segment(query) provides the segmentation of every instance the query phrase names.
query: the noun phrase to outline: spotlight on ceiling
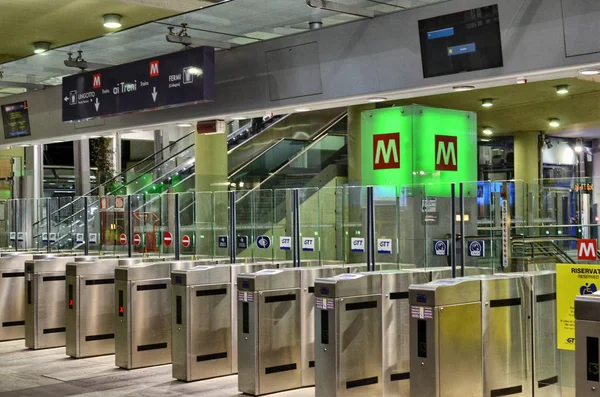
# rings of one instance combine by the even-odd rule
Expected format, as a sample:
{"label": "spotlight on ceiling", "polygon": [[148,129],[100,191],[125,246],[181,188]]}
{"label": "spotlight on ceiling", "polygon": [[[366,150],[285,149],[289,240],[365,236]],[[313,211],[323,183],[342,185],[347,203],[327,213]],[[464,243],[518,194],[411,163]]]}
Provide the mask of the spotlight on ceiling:
{"label": "spotlight on ceiling", "polygon": [[190,123],[179,123],[178,122],[177,127],[185,128],[188,127],[192,127],[192,124]]}
{"label": "spotlight on ceiling", "polygon": [[295,111],[298,112],[308,112],[312,110],[309,108],[296,108]]}
{"label": "spotlight on ceiling", "polygon": [[475,88],[474,86],[466,85],[462,86],[456,86],[452,87],[453,90],[457,92],[461,92],[474,90]]}
{"label": "spotlight on ceiling", "polygon": [[569,93],[569,86],[567,85],[560,85],[556,87],[556,93],[560,95],[564,95]]}
{"label": "spotlight on ceiling", "polygon": [[48,42],[36,42],[32,45],[34,45],[34,53],[38,54],[43,53],[49,50],[50,48],[50,43]]}
{"label": "spotlight on ceiling", "polygon": [[483,127],[482,133],[485,135],[492,135],[493,133],[493,131],[491,127]]}
{"label": "spotlight on ceiling", "polygon": [[599,75],[600,73],[600,69],[582,69],[584,70],[579,70],[578,74],[589,76],[595,75]]}
{"label": "spotlight on ceiling", "polygon": [[483,107],[492,107],[493,105],[493,99],[489,98],[488,98],[481,100],[482,106]]}
{"label": "spotlight on ceiling", "polygon": [[117,14],[105,14],[103,17],[104,21],[103,26],[110,29],[116,29],[121,27],[122,26],[121,21],[121,15]]}
{"label": "spotlight on ceiling", "polygon": [[560,125],[560,120],[556,118],[551,118],[549,121],[549,126],[555,128],[559,127]]}
{"label": "spotlight on ceiling", "polygon": [[371,97],[373,98],[369,98],[368,101],[373,103],[377,103],[386,101],[387,98],[381,97]]}
{"label": "spotlight on ceiling", "polygon": [[580,153],[583,151],[583,146],[582,139],[578,138],[576,141],[576,144],[574,148],[575,152]]}

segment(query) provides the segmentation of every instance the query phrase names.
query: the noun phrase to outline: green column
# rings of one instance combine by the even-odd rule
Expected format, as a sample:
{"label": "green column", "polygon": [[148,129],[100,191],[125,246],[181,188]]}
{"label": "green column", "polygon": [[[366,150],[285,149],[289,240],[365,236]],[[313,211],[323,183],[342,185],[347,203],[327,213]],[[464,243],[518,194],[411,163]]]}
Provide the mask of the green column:
{"label": "green column", "polygon": [[195,191],[200,192],[227,190],[228,168],[226,122],[217,119],[215,133],[197,133],[195,139]]}
{"label": "green column", "polygon": [[362,180],[362,163],[361,159],[362,153],[361,114],[364,110],[375,109],[375,104],[368,104],[366,105],[353,106],[348,108],[348,132],[347,136],[348,142],[348,181],[349,185],[360,185]]}

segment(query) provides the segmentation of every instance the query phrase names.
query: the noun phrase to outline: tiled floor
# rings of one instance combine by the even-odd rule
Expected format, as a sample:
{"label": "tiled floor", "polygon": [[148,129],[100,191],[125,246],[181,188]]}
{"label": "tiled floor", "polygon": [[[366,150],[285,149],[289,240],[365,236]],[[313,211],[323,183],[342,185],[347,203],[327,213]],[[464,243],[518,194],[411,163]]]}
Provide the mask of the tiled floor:
{"label": "tiled floor", "polygon": [[[237,391],[237,376],[223,377],[204,381],[187,383],[178,381],[172,378],[170,365],[128,371],[114,367],[114,355],[79,360],[71,359],[65,355],[65,349],[61,348],[33,351],[24,348],[24,340],[6,342],[0,342],[0,397],[13,396],[17,397],[30,396],[56,397],[71,396],[103,396],[187,396],[230,397],[242,395]],[[273,397],[314,397],[314,387],[269,395]]]}

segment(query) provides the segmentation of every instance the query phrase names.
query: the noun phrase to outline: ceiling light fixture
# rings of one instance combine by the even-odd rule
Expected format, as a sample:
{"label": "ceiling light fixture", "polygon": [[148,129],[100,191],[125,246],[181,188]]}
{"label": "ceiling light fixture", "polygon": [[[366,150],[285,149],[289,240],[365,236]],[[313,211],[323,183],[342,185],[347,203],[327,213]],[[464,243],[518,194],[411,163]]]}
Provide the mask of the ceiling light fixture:
{"label": "ceiling light fixture", "polygon": [[236,120],[240,121],[241,120],[245,120],[249,118],[245,116],[235,116],[231,118],[233,119],[231,120]]}
{"label": "ceiling light fixture", "polygon": [[549,121],[549,126],[552,127],[556,128],[560,126],[560,120],[556,118],[551,118]]}
{"label": "ceiling light fixture", "polygon": [[103,26],[110,29],[116,29],[121,27],[122,26],[121,19],[121,15],[117,14],[106,14],[102,17],[104,21]]}
{"label": "ceiling light fixture", "polygon": [[368,98],[368,101],[373,103],[377,103],[386,101],[387,99],[388,98],[380,97],[371,97],[373,98]]}
{"label": "ceiling light fixture", "polygon": [[493,99],[489,98],[488,98],[481,100],[482,106],[483,107],[492,107],[493,105]]}
{"label": "ceiling light fixture", "polygon": [[295,111],[298,112],[308,112],[312,110],[309,108],[296,108]]}
{"label": "ceiling light fixture", "polygon": [[48,42],[35,42],[34,44],[33,42],[34,48],[34,53],[36,54],[40,54],[45,52],[49,50],[50,48],[50,43]]}
{"label": "ceiling light fixture", "polygon": [[560,95],[564,95],[569,93],[569,86],[567,85],[560,85],[556,87],[556,93]]}
{"label": "ceiling light fixture", "polygon": [[476,88],[473,86],[466,85],[464,86],[456,86],[452,87],[453,90],[457,92],[462,92],[474,90]]}
{"label": "ceiling light fixture", "polygon": [[600,69],[583,69],[578,72],[579,74],[589,76],[596,75],[600,74]]}
{"label": "ceiling light fixture", "polygon": [[482,131],[483,134],[486,135],[492,135],[493,133],[493,131],[491,127],[484,127]]}
{"label": "ceiling light fixture", "polygon": [[192,124],[190,123],[179,123],[178,122],[177,127],[185,128],[188,127],[192,127]]}

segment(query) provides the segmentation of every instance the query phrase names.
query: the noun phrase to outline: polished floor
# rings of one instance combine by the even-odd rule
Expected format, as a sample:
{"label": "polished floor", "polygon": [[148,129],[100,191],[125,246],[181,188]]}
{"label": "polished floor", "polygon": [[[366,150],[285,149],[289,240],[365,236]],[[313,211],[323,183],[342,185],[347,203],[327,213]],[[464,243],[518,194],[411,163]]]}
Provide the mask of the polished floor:
{"label": "polished floor", "polygon": [[[18,341],[0,342],[0,397],[11,396],[19,397],[30,396],[56,397],[71,396],[103,396],[188,396],[229,397],[243,395],[237,391],[237,376],[222,377],[205,381],[188,383],[177,381],[172,378],[170,365],[128,371],[114,367],[114,355],[76,360],[66,356],[64,348],[41,350],[36,351],[25,349],[23,339]],[[280,393],[271,394],[272,397],[314,397],[314,387]]]}

